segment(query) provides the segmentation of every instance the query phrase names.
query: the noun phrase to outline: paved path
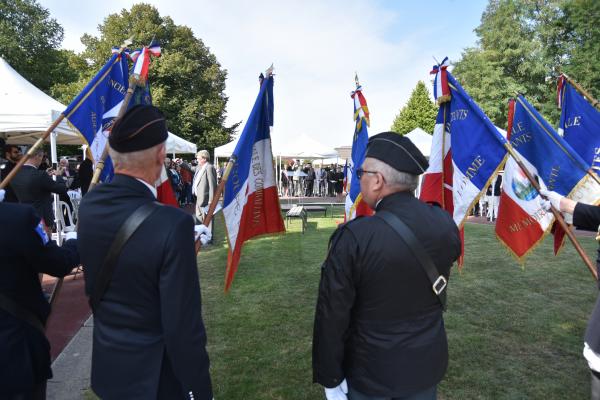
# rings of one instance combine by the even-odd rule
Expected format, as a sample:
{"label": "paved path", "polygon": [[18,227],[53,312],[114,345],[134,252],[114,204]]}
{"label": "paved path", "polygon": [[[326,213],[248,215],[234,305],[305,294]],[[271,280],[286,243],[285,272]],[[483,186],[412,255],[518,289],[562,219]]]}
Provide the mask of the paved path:
{"label": "paved path", "polygon": [[48,381],[47,390],[47,400],[78,400],[84,398],[83,394],[90,386],[91,359],[93,320],[93,316],[88,319],[52,364],[53,375],[53,379]]}

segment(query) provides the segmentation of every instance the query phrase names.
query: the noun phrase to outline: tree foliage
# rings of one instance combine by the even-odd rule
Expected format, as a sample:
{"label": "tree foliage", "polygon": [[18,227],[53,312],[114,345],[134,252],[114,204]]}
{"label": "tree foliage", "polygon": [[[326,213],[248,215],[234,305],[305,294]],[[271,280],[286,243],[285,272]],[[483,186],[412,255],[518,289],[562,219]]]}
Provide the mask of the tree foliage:
{"label": "tree foliage", "polygon": [[[149,75],[153,103],[166,114],[170,131],[197,144],[202,148],[210,149],[228,142],[238,124],[231,127],[224,127],[227,98],[224,93],[227,72],[221,67],[216,58],[200,39],[196,38],[189,27],[175,24],[171,17],[161,16],[155,7],[145,4],[136,4],[129,10],[123,9],[120,13],[108,15],[99,27],[100,36],[96,37],[86,34],[81,39],[86,48],[82,55],[85,59],[90,61],[93,70],[97,70],[104,64],[111,53],[111,47],[120,45],[125,39],[132,37],[137,48],[149,44],[153,38],[161,44],[162,56],[152,60]],[[66,86],[65,90],[73,89]]]}
{"label": "tree foliage", "polygon": [[403,107],[395,118],[391,128],[395,132],[399,133],[403,135],[408,133],[418,127],[431,134],[434,128],[437,112],[437,108],[431,100],[426,85],[420,80],[413,90],[407,104]]}
{"label": "tree foliage", "polygon": [[453,73],[473,98],[496,125],[506,128],[507,112],[507,100],[521,92],[552,124],[556,124],[559,114],[555,105],[556,79],[561,72],[566,72],[597,95],[600,88],[600,67],[596,62],[600,56],[600,34],[598,27],[600,20],[600,2],[592,0],[490,0],[479,25],[475,30],[479,39],[476,47],[465,49],[460,60],[456,62]]}
{"label": "tree foliage", "polygon": [[78,72],[68,65],[69,59],[74,56],[73,52],[59,49],[63,39],[63,28],[55,19],[51,18],[48,10],[42,7],[33,0],[1,0],[0,5],[0,55],[21,75],[43,91],[49,92],[53,84],[63,84],[78,78]]}

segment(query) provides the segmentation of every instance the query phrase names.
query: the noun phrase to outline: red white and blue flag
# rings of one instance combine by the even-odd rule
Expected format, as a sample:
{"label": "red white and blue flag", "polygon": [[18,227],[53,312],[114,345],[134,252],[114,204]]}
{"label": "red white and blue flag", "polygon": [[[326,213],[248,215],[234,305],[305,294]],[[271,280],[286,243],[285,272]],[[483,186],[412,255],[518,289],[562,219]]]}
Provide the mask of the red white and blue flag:
{"label": "red white and blue flag", "polygon": [[[505,165],[503,184],[495,230],[498,238],[521,263],[524,257],[540,243],[551,227],[554,220],[553,214],[547,211],[542,207],[541,198],[513,157],[509,157]],[[532,140],[532,136],[524,130],[522,122],[517,120],[517,125],[514,124],[514,100],[510,100],[509,107],[507,137],[513,149],[532,176],[537,176],[539,185],[543,188],[548,188],[538,170],[524,155],[521,151],[522,145]]]}
{"label": "red white and blue flag", "polygon": [[285,231],[277,190],[273,161],[270,134],[270,129],[273,124],[273,73],[269,70],[266,77],[262,81],[258,96],[235,149],[231,157],[235,162],[225,186],[223,208],[229,248],[225,281],[225,291],[229,290],[237,270],[243,245],[246,240],[260,235],[276,233]]}
{"label": "red white and blue flag", "polygon": [[160,57],[161,53],[161,49],[158,43],[152,41],[149,46],[145,46],[141,49],[136,50],[130,53],[130,57],[134,63],[131,74],[138,76],[141,81],[145,82],[148,76],[149,67],[151,59],[151,55],[156,57]]}
{"label": "red white and blue flag", "polygon": [[[483,112],[447,70],[447,57],[442,64],[434,67],[432,73],[436,75],[434,82],[434,92],[437,102],[440,106],[434,132],[430,160],[430,165],[423,178],[420,200],[437,203],[453,215],[453,219],[461,231],[468,215],[481,194],[495,177],[505,158],[506,152],[503,145],[506,140]],[[458,265],[462,265],[462,256]]]}
{"label": "red white and blue flag", "polygon": [[[519,154],[533,176],[537,176],[541,186],[577,201],[589,204],[596,204],[600,198],[600,186],[595,175],[589,173],[589,165],[573,149],[542,117],[520,94],[509,106],[510,140],[513,147]],[[534,246],[553,221],[553,217],[547,217],[539,204],[539,195],[533,188],[526,185],[524,181],[517,176],[510,188],[504,187],[510,191],[514,186],[516,193],[509,198],[502,198],[496,228],[497,236],[517,255],[528,250],[528,246]],[[506,205],[502,204],[507,199]],[[509,184],[505,179],[505,185]]]}
{"label": "red white and blue flag", "polygon": [[[450,101],[441,105],[434,133],[430,165],[425,177],[421,197],[425,201],[435,201],[446,207],[450,206],[448,195],[451,189],[453,219],[461,228],[482,191],[488,187],[500,168],[506,156],[504,145],[506,140],[485,114],[479,108],[450,73],[444,70],[450,91]],[[434,181],[431,185],[428,180]]]}
{"label": "red white and blue flag", "polygon": [[564,76],[560,76],[558,83],[558,105],[561,110],[561,114],[558,132],[580,157],[597,173],[600,171],[600,112],[587,101],[567,80]]}
{"label": "red white and blue flag", "polygon": [[[557,103],[558,107],[561,111],[559,126],[557,131],[573,149],[585,162],[589,164],[593,172],[598,176],[600,169],[600,112],[587,101],[569,82],[565,76],[561,75],[558,80],[557,87]],[[554,238],[554,249],[556,255],[564,242],[565,232],[557,223],[553,228]]]}
{"label": "red white and blue flag", "polygon": [[368,126],[370,125],[369,112],[366,100],[362,92],[362,87],[358,83],[358,78],[356,78],[357,82],[356,90],[351,93],[354,105],[354,111],[355,129],[353,139],[350,164],[344,169],[345,177],[345,188],[348,188],[345,203],[345,221],[349,221],[357,216],[374,214],[372,209],[363,201],[360,188],[360,180],[354,177],[356,169],[360,168],[364,161],[368,142]]}
{"label": "red white and blue flag", "polygon": [[[88,145],[88,155],[95,165],[100,159],[108,140],[108,136],[125,98],[128,87],[128,61],[118,48],[108,61],[77,96],[67,107],[63,113],[71,126],[76,129]],[[102,181],[112,180],[113,172],[112,161],[107,156],[101,176]]]}

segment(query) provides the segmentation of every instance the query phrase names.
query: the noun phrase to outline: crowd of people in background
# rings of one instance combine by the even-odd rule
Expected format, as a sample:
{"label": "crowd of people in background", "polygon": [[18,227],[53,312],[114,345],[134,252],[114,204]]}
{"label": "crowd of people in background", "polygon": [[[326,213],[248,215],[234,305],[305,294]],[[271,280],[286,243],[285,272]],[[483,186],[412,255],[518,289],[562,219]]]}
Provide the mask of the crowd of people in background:
{"label": "crowd of people in background", "polygon": [[292,159],[281,169],[280,180],[280,195],[287,197],[311,197],[315,196],[324,197],[335,197],[341,195],[344,190],[344,169],[336,164],[328,166],[320,166],[314,167],[309,163],[302,164],[299,160]]}
{"label": "crowd of people in background", "polygon": [[[45,226],[50,230],[55,230],[55,219],[53,207],[53,194],[57,194],[62,205],[63,202],[68,208],[60,211],[64,213],[63,218],[69,213],[72,215],[77,211],[76,207],[81,196],[86,193],[92,179],[93,167],[90,160],[83,160],[82,157],[62,158],[53,166],[44,150],[40,148],[36,150],[6,188],[6,202],[30,204],[43,219]],[[3,180],[23,157],[23,149],[19,146],[4,144],[2,148],[2,156],[0,160],[0,175]]]}

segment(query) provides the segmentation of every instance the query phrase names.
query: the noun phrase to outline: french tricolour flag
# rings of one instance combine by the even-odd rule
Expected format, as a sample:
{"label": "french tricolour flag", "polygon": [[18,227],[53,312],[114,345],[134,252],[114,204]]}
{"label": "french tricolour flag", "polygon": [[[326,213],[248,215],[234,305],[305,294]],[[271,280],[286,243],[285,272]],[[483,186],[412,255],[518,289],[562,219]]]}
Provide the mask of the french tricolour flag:
{"label": "french tricolour flag", "polygon": [[[450,135],[449,131],[445,129],[449,116],[448,112],[450,108],[449,103],[445,102],[440,104],[432,139],[432,143],[429,162],[429,166],[422,179],[421,190],[419,196],[420,200],[429,203],[435,203],[452,215],[454,211],[452,183],[453,181],[453,170],[451,144]],[[463,265],[464,243],[464,229],[460,227],[461,245],[461,255],[458,260],[459,269]]]}
{"label": "french tricolour flag", "polygon": [[370,122],[369,116],[369,112],[366,100],[362,92],[362,87],[357,84],[357,88],[351,94],[354,104],[354,110],[355,128],[352,145],[351,158],[350,167],[346,166],[344,170],[346,181],[345,185],[348,193],[345,200],[345,220],[348,221],[362,215],[372,215],[373,211],[362,199],[359,179],[355,177],[354,171],[362,166],[364,161],[368,142],[368,126]]}
{"label": "french tricolour flag", "polygon": [[258,96],[232,156],[235,162],[227,181],[225,187],[223,208],[229,248],[225,282],[225,291],[229,290],[237,270],[243,244],[246,240],[260,235],[276,233],[285,231],[276,185],[270,136],[270,128],[273,124],[273,76],[268,70],[267,77],[263,79]]}
{"label": "french tricolour flag", "polygon": [[447,76],[451,92],[450,108],[446,121],[446,128],[450,134],[452,154],[453,176],[452,180],[454,212],[453,217],[458,226],[462,227],[475,203],[484,190],[488,187],[502,166],[506,156],[506,150],[504,146],[506,139],[454,78],[449,72]]}

